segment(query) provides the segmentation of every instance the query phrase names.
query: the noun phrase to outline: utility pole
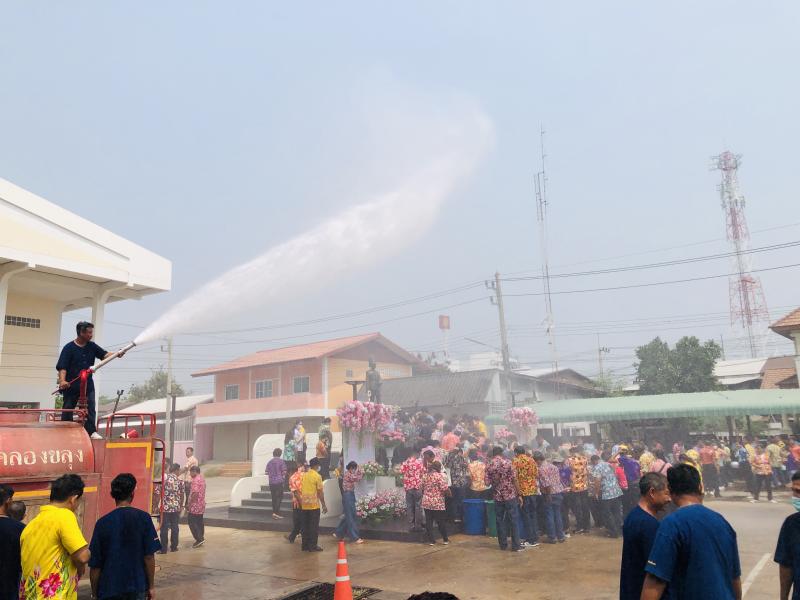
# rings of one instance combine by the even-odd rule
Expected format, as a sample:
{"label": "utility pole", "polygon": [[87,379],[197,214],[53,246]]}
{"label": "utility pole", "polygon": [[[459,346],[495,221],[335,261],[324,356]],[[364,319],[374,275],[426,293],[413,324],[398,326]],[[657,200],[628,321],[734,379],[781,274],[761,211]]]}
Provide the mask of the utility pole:
{"label": "utility pole", "polygon": [[600,337],[598,332],[597,336],[598,350],[598,354],[599,372],[601,380],[603,379],[604,375],[603,354],[611,353],[609,347],[604,347],[600,345]]}
{"label": "utility pole", "polygon": [[[169,460],[174,462],[173,452],[174,446],[173,433],[173,410],[174,400],[172,394],[173,383],[172,370],[172,337],[167,339],[168,366],[167,368],[166,391],[165,430],[165,438],[169,451]],[[164,350],[162,345],[162,351]]]}
{"label": "utility pole", "polygon": [[494,291],[494,295],[489,298],[491,302],[498,307],[501,342],[501,352],[503,368],[507,372],[511,372],[510,353],[508,343],[507,331],[505,317],[500,275],[499,272],[496,271],[494,281],[486,281],[486,288]]}

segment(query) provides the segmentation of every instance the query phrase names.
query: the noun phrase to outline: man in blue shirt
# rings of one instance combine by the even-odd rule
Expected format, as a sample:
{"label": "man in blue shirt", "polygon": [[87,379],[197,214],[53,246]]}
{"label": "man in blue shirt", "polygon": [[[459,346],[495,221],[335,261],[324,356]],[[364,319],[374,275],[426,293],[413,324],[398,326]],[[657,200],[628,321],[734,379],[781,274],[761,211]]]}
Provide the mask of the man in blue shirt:
{"label": "man in blue shirt", "polygon": [[12,518],[9,513],[14,491],[10,486],[0,484],[0,600],[18,600],[21,574],[21,563],[20,536],[25,526],[20,522]]}
{"label": "man in blue shirt", "polygon": [[[81,321],[76,326],[77,337],[62,348],[56,367],[58,374],[58,384],[63,396],[63,409],[73,409],[77,407],[80,394],[80,373],[94,365],[96,359],[102,360],[114,354],[106,351],[92,341],[94,327],[92,323]],[[90,436],[97,439],[101,438],[96,430],[95,390],[91,373],[88,378],[86,390],[88,416],[84,424],[85,429]],[[73,421],[73,413],[65,410],[62,414],[62,420]],[[120,352],[117,356],[121,358],[125,352]]]}
{"label": "man in blue shirt", "polygon": [[[795,513],[786,518],[780,532],[774,559],[779,565],[780,591],[780,600],[789,600],[789,592],[793,589],[792,600],[800,600],[800,512]],[[792,475],[791,483],[792,495],[791,501],[796,511],[800,511],[800,470]]]}
{"label": "man in blue shirt", "polygon": [[728,522],[719,514],[703,506],[703,495],[699,472],[691,465],[681,464],[671,468],[667,473],[668,485],[672,499],[678,509],[662,521],[645,568],[647,573],[640,600],[660,600],[668,584],[672,596],[684,600],[742,600],[741,573],[736,534]]}
{"label": "man in blue shirt", "polygon": [[659,522],[656,515],[670,500],[666,477],[658,473],[649,473],[640,478],[637,487],[640,497],[638,505],[633,508],[626,518],[623,527],[623,544],[620,577],[620,600],[639,600],[645,577],[645,567],[659,527]]}
{"label": "man in blue shirt", "polygon": [[114,478],[111,484],[111,493],[117,508],[97,521],[90,545],[90,578],[93,598],[99,600],[151,600],[154,596],[155,552],[162,549],[149,513],[130,506],[133,500],[136,483],[135,477],[129,473],[123,473]]}

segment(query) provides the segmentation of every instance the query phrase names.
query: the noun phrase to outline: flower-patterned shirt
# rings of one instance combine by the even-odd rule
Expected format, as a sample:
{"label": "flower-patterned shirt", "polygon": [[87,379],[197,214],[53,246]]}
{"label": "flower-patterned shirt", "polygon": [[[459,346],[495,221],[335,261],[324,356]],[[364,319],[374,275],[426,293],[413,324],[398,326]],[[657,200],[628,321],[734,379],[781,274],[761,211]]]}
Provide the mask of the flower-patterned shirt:
{"label": "flower-patterned shirt", "polygon": [[78,575],[76,567],[71,559],[71,554],[88,545],[80,530],[75,514],[69,509],[46,505],[41,507],[39,514],[26,526],[21,535],[20,542],[22,562],[22,578],[21,587],[25,600],[77,600]]}
{"label": "flower-patterned shirt", "polygon": [[558,467],[548,462],[543,462],[539,469],[539,481],[541,488],[548,488],[548,494],[558,494],[564,492],[564,487],[561,481]]}
{"label": "flower-patterned shirt", "polygon": [[520,493],[523,496],[539,495],[540,491],[538,485],[538,466],[534,459],[527,455],[523,454],[515,457],[513,464],[517,477]]}
{"label": "flower-patterned shirt", "polygon": [[481,460],[474,460],[469,463],[468,468],[470,479],[470,489],[475,492],[481,492],[489,488],[486,482],[486,464]]}
{"label": "flower-patterned shirt", "polygon": [[572,471],[572,492],[585,492],[588,488],[588,461],[586,457],[582,455],[572,455],[567,461]]}
{"label": "flower-patterned shirt", "polygon": [[401,464],[400,470],[403,476],[403,485],[405,490],[415,490],[420,489],[424,470],[421,460],[413,457],[411,457]]}
{"label": "flower-patterned shirt", "polygon": [[300,493],[303,475],[304,475],[304,470],[299,469],[293,473],[289,480],[289,488],[292,493],[293,508],[297,509],[300,508],[300,504],[298,500],[296,495]]}
{"label": "flower-patterned shirt", "polygon": [[622,491],[619,485],[616,473],[610,464],[604,461],[601,461],[592,468],[592,478],[600,480],[600,499],[605,500],[613,499],[622,495]]}
{"label": "flower-patterned shirt", "polygon": [[343,491],[350,492],[354,492],[356,484],[363,478],[364,474],[360,466],[353,471],[346,469],[343,476],[342,487]]}
{"label": "flower-patterned shirt", "polygon": [[444,474],[437,472],[428,472],[423,475],[421,484],[423,493],[421,503],[421,508],[429,510],[445,511],[445,492],[449,489]]}
{"label": "flower-patterned shirt", "polygon": [[753,475],[760,475],[764,476],[768,475],[772,475],[772,467],[770,461],[770,455],[767,451],[762,453],[755,453],[751,461]]}
{"label": "flower-patterned shirt", "polygon": [[448,454],[443,465],[449,470],[452,486],[457,487],[463,487],[468,481],[468,465],[466,459],[461,451],[456,451]]}
{"label": "flower-patterned shirt", "polygon": [[181,483],[175,474],[168,474],[164,482],[163,491],[163,506],[164,512],[174,513],[175,512],[180,512],[183,487]]}
{"label": "flower-patterned shirt", "polygon": [[498,502],[502,502],[515,499],[517,496],[517,492],[515,484],[515,475],[511,461],[500,456],[495,456],[486,468],[486,483],[492,485],[494,492],[494,500]]}
{"label": "flower-patterned shirt", "polygon": [[205,513],[205,501],[206,483],[202,474],[198,474],[192,478],[190,492],[190,499],[188,509],[188,513],[197,515]]}

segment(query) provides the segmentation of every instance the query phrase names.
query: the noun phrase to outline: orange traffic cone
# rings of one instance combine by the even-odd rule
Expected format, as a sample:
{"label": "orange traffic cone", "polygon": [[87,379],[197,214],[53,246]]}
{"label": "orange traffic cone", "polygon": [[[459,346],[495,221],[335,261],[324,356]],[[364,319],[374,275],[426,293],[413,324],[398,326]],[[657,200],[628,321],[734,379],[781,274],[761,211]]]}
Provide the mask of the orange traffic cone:
{"label": "orange traffic cone", "polygon": [[338,555],[336,571],[336,581],[334,591],[334,600],[353,600],[353,593],[348,570],[347,559],[344,541],[340,540],[338,546]]}

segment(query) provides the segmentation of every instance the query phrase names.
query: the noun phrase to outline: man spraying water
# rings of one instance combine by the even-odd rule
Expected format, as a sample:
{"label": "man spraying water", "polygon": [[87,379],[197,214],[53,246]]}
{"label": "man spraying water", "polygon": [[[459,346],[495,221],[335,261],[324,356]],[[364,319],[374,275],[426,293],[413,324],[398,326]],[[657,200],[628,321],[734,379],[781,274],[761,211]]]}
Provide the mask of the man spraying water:
{"label": "man spraying water", "polygon": [[90,322],[82,321],[76,325],[77,338],[66,344],[63,348],[56,366],[58,373],[58,386],[63,395],[63,403],[62,408],[67,409],[62,414],[62,420],[72,421],[74,413],[70,410],[77,407],[81,392],[81,374],[86,372],[86,394],[88,415],[83,426],[91,437],[97,439],[102,438],[96,431],[95,423],[96,419],[95,394],[92,372],[96,359],[105,360],[112,358],[121,358],[125,353],[125,349],[118,352],[108,352],[92,341],[94,329],[94,325]]}

